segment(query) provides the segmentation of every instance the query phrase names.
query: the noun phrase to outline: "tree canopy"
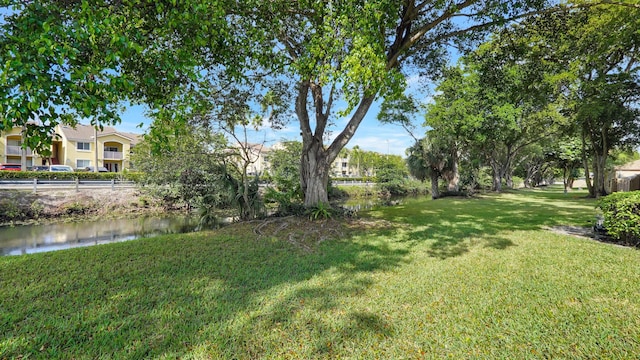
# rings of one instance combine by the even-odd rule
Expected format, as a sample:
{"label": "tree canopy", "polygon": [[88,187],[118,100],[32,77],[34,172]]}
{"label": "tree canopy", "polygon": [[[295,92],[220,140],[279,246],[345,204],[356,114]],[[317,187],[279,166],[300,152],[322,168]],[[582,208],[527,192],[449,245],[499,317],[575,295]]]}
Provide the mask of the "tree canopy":
{"label": "tree canopy", "polygon": [[[72,124],[80,119],[89,119],[93,124],[112,123],[118,119],[118,107],[124,100],[148,103],[160,125],[171,119],[212,112],[231,103],[270,106],[268,119],[285,122],[284,114],[293,110],[300,127],[303,146],[301,161],[301,184],[307,206],[326,201],[329,165],[352,137],[375,99],[398,100],[404,89],[406,76],[416,69],[433,76],[446,61],[446,49],[451,43],[462,48],[482,38],[487,31],[548,5],[542,0],[499,1],[495,0],[449,2],[376,0],[322,1],[180,1],[107,0],[99,1],[4,1],[11,13],[5,17],[0,36],[3,70],[1,82],[3,128],[26,126],[29,146],[38,149],[46,148],[53,126],[59,122]],[[226,117],[226,121],[245,121],[249,111]],[[153,127],[158,136],[171,129],[174,125]],[[329,144],[324,144],[325,135],[333,129],[337,135]],[[345,118],[345,126],[337,127],[337,119]]]}
{"label": "tree canopy", "polygon": [[[268,121],[277,126],[295,118],[302,138],[300,181],[306,207],[326,202],[330,164],[352,138],[375,100],[381,100],[389,121],[405,122],[409,119],[396,109],[415,109],[404,93],[407,76],[421,73],[432,79],[440,75],[452,45],[465,53],[489,34],[516,19],[522,20],[479,49],[469,65],[484,75],[478,78],[484,120],[479,130],[499,135],[491,149],[507,149],[491,158],[503,160],[496,170],[508,179],[513,150],[526,145],[557,109],[544,113],[543,101],[553,86],[583,133],[586,147],[595,158],[603,157],[615,141],[632,142],[618,131],[635,123],[636,111],[628,106],[637,98],[638,7],[632,3],[579,1],[567,5],[543,0],[397,1],[386,0],[304,1],[217,0],[195,1],[101,0],[31,1],[4,0],[5,15],[0,27],[0,103],[1,129],[23,127],[27,145],[41,152],[48,149],[56,123],[72,124],[85,118],[95,125],[117,123],[122,103],[147,103],[154,121],[149,136],[160,144],[186,122],[224,122],[228,127]],[[605,123],[606,134],[598,140],[594,131]],[[463,105],[451,98],[451,115],[472,99]],[[598,160],[594,164],[600,189],[602,172]],[[551,64],[558,64],[542,82]],[[336,135],[325,144],[328,133]]]}

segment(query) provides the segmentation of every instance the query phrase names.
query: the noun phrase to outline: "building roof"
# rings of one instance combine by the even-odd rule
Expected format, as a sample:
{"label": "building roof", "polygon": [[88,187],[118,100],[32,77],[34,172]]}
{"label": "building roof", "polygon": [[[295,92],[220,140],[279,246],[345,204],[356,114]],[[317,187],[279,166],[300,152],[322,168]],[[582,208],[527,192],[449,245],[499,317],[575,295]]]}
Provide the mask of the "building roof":
{"label": "building roof", "polygon": [[255,154],[262,153],[267,153],[271,151],[271,148],[268,147],[263,144],[261,144],[244,142],[239,144],[237,143],[232,143],[231,146],[234,147],[239,148],[241,147],[245,149],[249,149],[249,151]]}
{"label": "building roof", "polygon": [[[91,125],[78,124],[74,127],[66,125],[61,125],[60,129],[66,138],[71,140],[90,141],[92,140],[95,133],[95,128]],[[115,135],[125,138],[133,144],[138,143],[141,135],[132,133],[117,131],[114,127],[104,126],[102,130],[98,129],[97,134],[99,138],[104,136]]]}
{"label": "building roof", "polygon": [[619,166],[618,165],[615,169],[618,171],[640,171],[640,160],[638,160]]}

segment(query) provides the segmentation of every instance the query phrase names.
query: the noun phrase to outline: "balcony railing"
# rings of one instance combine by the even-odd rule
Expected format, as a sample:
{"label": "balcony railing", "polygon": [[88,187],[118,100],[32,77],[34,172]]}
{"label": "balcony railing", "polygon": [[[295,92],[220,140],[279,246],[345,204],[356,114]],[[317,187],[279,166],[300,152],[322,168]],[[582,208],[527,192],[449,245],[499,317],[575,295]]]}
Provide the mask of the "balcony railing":
{"label": "balcony railing", "polygon": [[118,160],[122,160],[123,158],[123,152],[105,151],[104,152],[104,159]]}
{"label": "balcony railing", "polygon": [[[22,154],[22,150],[21,146],[9,145],[7,147],[7,155],[20,155]],[[31,156],[34,154],[33,153],[32,149],[28,148],[26,150],[26,154],[27,156]]]}

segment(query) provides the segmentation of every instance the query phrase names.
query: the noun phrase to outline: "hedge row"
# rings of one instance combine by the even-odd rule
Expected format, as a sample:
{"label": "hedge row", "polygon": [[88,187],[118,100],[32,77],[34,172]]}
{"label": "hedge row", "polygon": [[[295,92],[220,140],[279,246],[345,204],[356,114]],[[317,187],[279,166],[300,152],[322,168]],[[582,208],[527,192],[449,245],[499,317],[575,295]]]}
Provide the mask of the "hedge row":
{"label": "hedge row", "polygon": [[65,180],[73,180],[77,178],[83,180],[113,180],[111,179],[125,180],[137,182],[141,178],[141,173],[135,172],[127,172],[119,173],[107,172],[103,173],[83,172],[60,172],[38,171],[0,171],[0,180],[23,179],[32,179],[36,178],[42,180],[50,180],[54,179]]}
{"label": "hedge row", "polygon": [[601,198],[597,206],[602,210],[604,219],[604,227],[609,235],[617,239],[633,245],[640,245],[640,191],[635,191],[631,192],[617,192]]}
{"label": "hedge row", "polygon": [[350,182],[375,182],[377,178],[373,177],[331,177],[331,181],[334,182],[343,182],[341,181]]}

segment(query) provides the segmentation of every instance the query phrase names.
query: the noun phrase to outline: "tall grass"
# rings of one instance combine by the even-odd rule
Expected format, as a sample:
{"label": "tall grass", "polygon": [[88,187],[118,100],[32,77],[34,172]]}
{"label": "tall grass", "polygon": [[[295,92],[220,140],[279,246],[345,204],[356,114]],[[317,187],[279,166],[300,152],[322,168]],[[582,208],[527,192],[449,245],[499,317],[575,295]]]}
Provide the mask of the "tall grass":
{"label": "tall grass", "polygon": [[[96,358],[287,359],[340,358],[353,359],[496,358],[633,358],[640,353],[640,254],[636,250],[553,233],[544,228],[555,225],[588,225],[594,217],[594,202],[582,198],[585,193],[564,194],[554,191],[523,191],[471,199],[409,200],[398,206],[374,209],[359,221],[340,225],[333,222],[298,222],[292,229],[285,221],[269,234],[258,230],[260,223],[244,223],[213,231],[0,259],[0,358]],[[319,237],[298,241],[300,232],[310,234],[316,231],[335,235],[331,238]]]}

